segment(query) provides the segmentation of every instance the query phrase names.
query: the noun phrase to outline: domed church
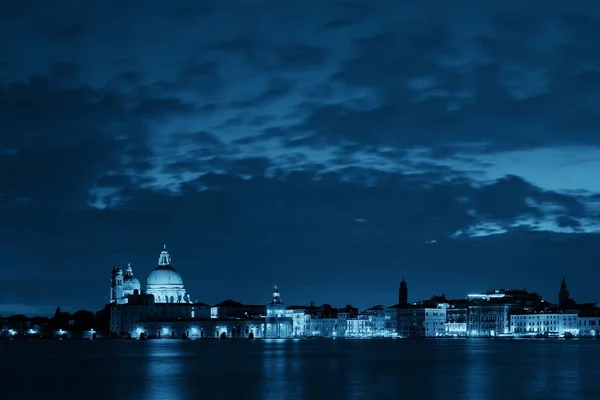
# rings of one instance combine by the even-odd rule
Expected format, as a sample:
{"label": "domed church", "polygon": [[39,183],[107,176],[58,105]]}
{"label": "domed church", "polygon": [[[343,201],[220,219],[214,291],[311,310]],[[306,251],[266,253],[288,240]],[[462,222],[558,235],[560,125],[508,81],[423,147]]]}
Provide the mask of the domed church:
{"label": "domed church", "polygon": [[190,303],[189,295],[186,296],[186,293],[181,275],[175,270],[171,264],[170,254],[166,250],[166,244],[159,256],[158,266],[150,273],[147,279],[147,284],[146,293],[154,296],[155,303]]}
{"label": "domed church", "polygon": [[[152,270],[147,279],[146,293],[154,296],[154,303],[191,303],[189,294],[186,293],[181,275],[172,267],[170,254],[166,251],[166,244],[160,253],[157,267]],[[130,263],[124,275],[120,267],[113,268],[111,275],[111,280],[110,303],[125,304],[128,302],[128,295],[141,294],[141,286],[139,280],[134,277],[131,265]]]}

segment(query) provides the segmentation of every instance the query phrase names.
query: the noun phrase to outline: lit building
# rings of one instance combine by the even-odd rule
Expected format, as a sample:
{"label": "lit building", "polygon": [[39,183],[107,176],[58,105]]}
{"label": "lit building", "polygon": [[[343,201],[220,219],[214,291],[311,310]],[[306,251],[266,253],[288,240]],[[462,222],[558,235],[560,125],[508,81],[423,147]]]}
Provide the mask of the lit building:
{"label": "lit building", "polygon": [[447,302],[446,315],[445,334],[452,337],[459,336],[467,336],[468,304],[467,300],[452,300]]}
{"label": "lit building", "polygon": [[192,303],[186,291],[181,276],[171,265],[171,258],[165,247],[160,253],[158,265],[148,276],[146,293],[142,293],[139,281],[134,277],[130,264],[124,274],[120,268],[113,268],[111,279],[110,331],[112,335],[140,338],[227,338],[232,337],[259,338],[264,337],[266,306],[248,306],[229,300],[212,307],[203,303]]}
{"label": "lit building", "polygon": [[469,336],[482,337],[495,336],[499,334],[509,334],[509,313],[513,305],[493,300],[490,300],[483,304],[469,305],[467,329]]}
{"label": "lit building", "polygon": [[398,320],[399,324],[398,333],[399,337],[437,337],[445,335],[446,313],[446,307],[442,305],[435,307],[425,307],[412,305],[407,308],[398,310]]}
{"label": "lit building", "polygon": [[467,325],[467,335],[475,337],[486,337],[510,334],[510,314],[515,312],[532,311],[544,304],[540,296],[536,293],[530,293],[526,290],[522,289],[509,290],[499,289],[487,291],[485,294],[472,294],[468,295],[469,303]]}
{"label": "lit building", "polygon": [[363,315],[367,316],[368,324],[367,336],[380,337],[390,336],[393,332],[389,332],[391,317],[384,306],[378,305],[364,311]]}
{"label": "lit building", "polygon": [[566,334],[579,335],[579,319],[577,313],[554,313],[550,312],[528,313],[523,313],[515,313],[510,316],[510,332],[516,336],[538,335],[564,337]]}
{"label": "lit building", "polygon": [[277,286],[274,286],[273,291],[272,301],[267,304],[266,309],[265,334],[265,338],[289,338],[293,337],[293,319],[286,315],[286,309],[284,304],[280,297],[280,294]]}
{"label": "lit building", "polygon": [[596,337],[600,336],[600,317],[597,312],[593,316],[583,315],[578,318],[578,323],[576,335],[583,337]]}
{"label": "lit building", "polygon": [[286,309],[286,316],[292,319],[292,323],[293,337],[299,338],[305,336],[305,328],[307,324],[307,317],[304,307],[293,306]]}
{"label": "lit building", "polygon": [[116,267],[112,269],[111,276],[110,302],[117,304],[125,304],[129,295],[133,295],[136,291],[141,293],[141,285],[138,279],[134,277],[132,268],[130,263],[129,263],[124,275],[121,267]]}
{"label": "lit building", "polygon": [[150,273],[147,279],[147,285],[146,290],[147,294],[154,296],[155,303],[191,303],[189,293],[186,297],[186,293],[181,275],[175,270],[171,264],[171,259],[170,255],[166,250],[165,245],[159,256],[158,266]]}
{"label": "lit building", "polygon": [[[163,329],[151,328],[149,327],[167,321],[186,321],[196,319],[209,319],[210,315],[210,308],[207,304],[199,303],[194,304],[188,303],[155,303],[153,295],[140,294],[136,292],[134,295],[128,296],[127,302],[118,304],[110,308],[110,332],[117,335],[136,337],[150,337],[155,336],[159,337],[164,336]],[[182,332],[176,329],[169,329],[169,335],[177,333],[181,337]]]}

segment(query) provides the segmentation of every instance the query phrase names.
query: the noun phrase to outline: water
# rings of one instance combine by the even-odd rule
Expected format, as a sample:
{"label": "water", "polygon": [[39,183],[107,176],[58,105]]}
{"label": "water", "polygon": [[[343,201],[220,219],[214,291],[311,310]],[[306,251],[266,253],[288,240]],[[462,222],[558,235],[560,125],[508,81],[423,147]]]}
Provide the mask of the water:
{"label": "water", "polygon": [[289,341],[213,340],[182,341],[174,340],[122,341],[0,341],[1,397],[7,399],[35,399],[44,398],[97,400],[140,399],[212,399],[273,399],[284,400],[307,399],[424,399],[428,400],[531,399],[600,399],[600,340],[471,340],[320,340]]}

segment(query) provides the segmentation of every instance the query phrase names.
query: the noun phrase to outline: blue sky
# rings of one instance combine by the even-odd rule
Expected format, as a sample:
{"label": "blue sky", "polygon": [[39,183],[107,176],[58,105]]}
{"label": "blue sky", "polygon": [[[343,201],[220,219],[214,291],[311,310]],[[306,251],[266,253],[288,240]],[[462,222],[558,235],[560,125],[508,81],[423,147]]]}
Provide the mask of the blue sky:
{"label": "blue sky", "polygon": [[598,111],[600,87],[600,9],[591,1],[564,2],[554,1],[422,1],[408,5],[389,0],[307,1],[105,1],[101,2],[32,0],[21,3],[0,1],[0,121],[0,232],[5,262],[0,287],[0,304],[43,309],[57,305],[98,309],[107,301],[110,268],[131,261],[135,272],[144,282],[165,242],[193,298],[212,304],[230,297],[246,303],[268,302],[271,285],[278,284],[287,303],[353,303],[361,307],[394,303],[402,275],[409,281],[411,301],[442,293],[455,297],[493,287],[526,287],[554,300],[564,274],[576,300],[595,302],[600,223],[600,141]]}

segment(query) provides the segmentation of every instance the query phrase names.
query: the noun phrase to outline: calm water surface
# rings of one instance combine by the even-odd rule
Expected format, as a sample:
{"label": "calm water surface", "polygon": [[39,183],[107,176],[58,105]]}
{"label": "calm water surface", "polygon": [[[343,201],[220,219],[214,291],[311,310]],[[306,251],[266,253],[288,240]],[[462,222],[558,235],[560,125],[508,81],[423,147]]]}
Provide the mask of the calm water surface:
{"label": "calm water surface", "polygon": [[37,399],[41,398],[101,400],[132,399],[282,399],[432,399],[581,399],[600,400],[600,340],[472,340],[389,340],[219,341],[215,340],[195,341],[161,340],[130,341],[0,341],[1,398],[10,399]]}

